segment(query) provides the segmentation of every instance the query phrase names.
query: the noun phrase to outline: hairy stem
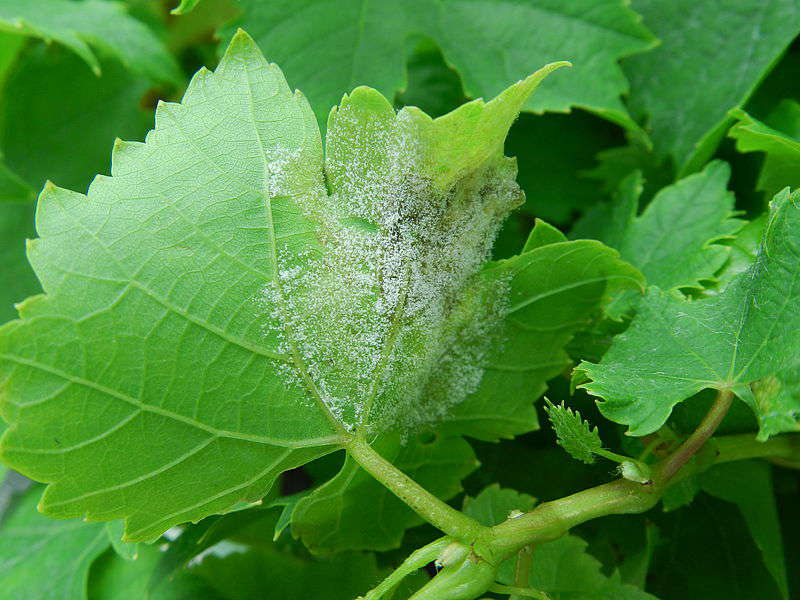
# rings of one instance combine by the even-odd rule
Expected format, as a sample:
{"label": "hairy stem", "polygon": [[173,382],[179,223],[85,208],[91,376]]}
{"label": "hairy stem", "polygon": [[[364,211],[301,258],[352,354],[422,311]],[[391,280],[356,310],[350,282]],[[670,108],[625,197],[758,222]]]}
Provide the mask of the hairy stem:
{"label": "hairy stem", "polygon": [[470,544],[489,529],[450,506],[433,495],[385,459],[377,452],[360,436],[355,436],[346,447],[352,457],[364,469],[396,495],[425,520],[456,540]]}
{"label": "hairy stem", "polygon": [[733,395],[730,390],[720,390],[708,412],[694,432],[664,461],[663,465],[658,471],[659,480],[664,484],[674,477],[679,470],[699,451],[712,436],[726,415],[732,403]]}

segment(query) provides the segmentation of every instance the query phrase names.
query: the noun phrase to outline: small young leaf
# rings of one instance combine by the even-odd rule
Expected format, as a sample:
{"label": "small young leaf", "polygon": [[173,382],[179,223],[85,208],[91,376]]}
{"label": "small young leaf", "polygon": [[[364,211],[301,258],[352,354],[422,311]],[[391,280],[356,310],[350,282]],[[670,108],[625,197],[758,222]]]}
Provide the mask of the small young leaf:
{"label": "small young leaf", "polygon": [[800,194],[785,190],[774,199],[756,263],[738,276],[718,295],[697,301],[688,301],[673,297],[653,287],[640,303],[637,314],[629,329],[618,337],[599,364],[580,363],[575,376],[591,379],[583,387],[603,399],[599,408],[608,419],[630,426],[630,435],[645,435],[655,431],[664,424],[676,404],[705,388],[730,389],[750,406],[758,418],[761,440],[786,429],[787,416],[797,413],[796,399],[778,413],[766,412],[749,386],[795,365],[800,347],[800,312],[796,309],[800,294],[797,277],[800,272]]}
{"label": "small young leaf", "polygon": [[90,46],[95,46],[111,53],[132,71],[150,78],[155,81],[181,85],[183,77],[175,60],[155,34],[145,25],[127,14],[122,3],[93,0],[75,2],[68,0],[39,0],[35,2],[20,2],[16,0],[0,0],[0,29],[11,32],[40,38],[46,41],[55,41],[69,48],[84,60],[97,75],[101,73],[100,61]]}
{"label": "small young leaf", "polygon": [[587,464],[592,464],[595,460],[594,455],[603,447],[597,428],[592,428],[589,422],[583,420],[579,412],[565,406],[564,402],[556,407],[549,399],[545,399],[546,403],[544,408],[550,419],[558,438],[558,444],[564,448],[572,457]]}

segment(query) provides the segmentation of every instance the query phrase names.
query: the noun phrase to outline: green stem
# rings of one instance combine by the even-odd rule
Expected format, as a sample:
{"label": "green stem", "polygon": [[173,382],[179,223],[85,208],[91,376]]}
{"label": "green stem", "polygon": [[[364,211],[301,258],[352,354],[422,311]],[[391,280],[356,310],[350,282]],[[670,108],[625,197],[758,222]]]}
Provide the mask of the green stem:
{"label": "green stem", "polygon": [[[766,442],[759,442],[751,435],[738,435],[719,438],[709,445],[710,456],[707,461],[684,464],[677,475],[667,479],[660,478],[652,483],[642,484],[622,479],[585,490],[557,500],[543,503],[524,515],[504,522],[492,528],[485,547],[495,560],[503,560],[528,544],[534,545],[559,538],[572,528],[591,519],[614,514],[631,514],[645,512],[654,506],[668,487],[679,480],[705,469],[714,464],[750,458],[769,457],[796,459],[800,456],[800,434],[785,434],[771,439]],[[663,473],[663,466],[654,465],[654,472]],[[662,465],[671,463],[672,456],[663,461]]]}
{"label": "green stem", "polygon": [[638,462],[636,459],[623,455],[604,449],[600,449],[595,451],[596,454],[607,459],[617,463],[630,462]]}
{"label": "green stem", "polygon": [[664,462],[658,471],[659,480],[664,484],[675,476],[678,471],[700,450],[711,437],[726,415],[732,403],[733,395],[730,390],[720,390],[709,410],[697,428]]}
{"label": "green stem", "polygon": [[403,578],[438,558],[444,550],[451,542],[448,538],[444,537],[437,540],[415,551],[395,570],[377,586],[367,593],[363,600],[378,600],[391,591]]}
{"label": "green stem", "polygon": [[396,495],[425,520],[456,540],[470,544],[489,529],[437,498],[380,455],[360,436],[355,436],[346,447],[352,457],[364,469]]}

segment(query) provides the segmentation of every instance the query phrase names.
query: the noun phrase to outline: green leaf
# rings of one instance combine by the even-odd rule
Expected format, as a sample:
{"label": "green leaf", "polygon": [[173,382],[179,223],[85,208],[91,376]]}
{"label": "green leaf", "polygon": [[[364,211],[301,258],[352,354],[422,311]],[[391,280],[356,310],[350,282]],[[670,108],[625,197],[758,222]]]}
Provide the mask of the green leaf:
{"label": "green leaf", "polygon": [[729,132],[729,136],[736,140],[736,148],[741,152],[761,152],[766,154],[757,185],[758,189],[773,195],[786,186],[796,187],[800,186],[800,137],[793,137],[772,128],[758,121],[742,110],[735,110],[730,113],[739,121]]}
{"label": "green leaf", "polygon": [[182,15],[187,13],[191,11],[199,4],[201,0],[180,0],[180,4],[175,8],[171,10],[171,14],[178,15]]}
{"label": "green leaf", "polygon": [[595,460],[594,455],[602,449],[602,443],[597,428],[592,429],[591,424],[587,421],[583,420],[579,412],[566,407],[564,403],[557,406],[546,399],[546,404],[544,408],[550,419],[558,438],[558,444],[564,448],[572,457],[587,464],[592,464]]}
{"label": "green leaf", "polygon": [[735,237],[730,243],[731,254],[728,261],[723,268],[715,277],[716,289],[724,289],[736,275],[745,271],[755,262],[758,250],[767,219],[767,214],[762,215],[744,225],[737,233]]}
{"label": "green leaf", "polygon": [[[405,530],[423,522],[406,505],[368,474],[352,459],[348,456],[339,474],[299,501],[292,515],[292,533],[301,539],[312,551],[321,552],[348,550],[387,550],[400,546]],[[430,492],[447,501],[461,491],[460,481],[479,465],[468,443],[460,437],[435,437],[431,440],[425,434],[403,442],[398,434],[385,434],[372,445],[380,454]]]}
{"label": "green leaf", "polygon": [[107,534],[112,548],[116,554],[126,560],[135,560],[139,554],[140,544],[127,542],[123,541],[124,531],[124,522],[118,520],[114,521],[110,521],[105,524]]}
{"label": "green leaf", "polygon": [[640,303],[637,314],[628,330],[618,337],[599,364],[582,363],[576,370],[578,377],[586,376],[592,382],[583,384],[591,393],[604,399],[599,408],[608,419],[630,426],[630,435],[644,435],[655,431],[664,424],[676,404],[705,388],[730,389],[753,409],[759,421],[759,440],[783,429],[787,415],[764,412],[749,386],[796,364],[800,339],[800,313],[795,309],[800,293],[797,278],[800,268],[800,193],[791,194],[786,190],[774,198],[756,263],[738,276],[719,294],[710,298],[692,302],[677,298],[652,287]]}
{"label": "green leaf", "polygon": [[196,566],[188,571],[206,579],[209,585],[225,600],[252,600],[256,598],[335,600],[351,600],[370,589],[380,578],[374,555],[360,553],[340,553],[327,560],[321,559],[310,560],[275,548],[257,549],[223,544],[219,545]]}
{"label": "green leaf", "polygon": [[555,243],[566,242],[567,238],[561,231],[542,220],[536,219],[534,226],[527,239],[522,251],[523,253],[528,252],[540,247]]}
{"label": "green leaf", "polygon": [[522,115],[510,133],[506,147],[508,154],[517,157],[520,173],[518,180],[526,195],[525,212],[549,221],[561,224],[571,222],[577,213],[593,205],[602,197],[599,193],[597,184],[585,174],[597,164],[597,154],[619,143],[619,129],[612,124],[582,110],[574,110],[567,114]]}
{"label": "green leaf", "polygon": [[667,514],[651,513],[662,533],[662,542],[656,552],[648,581],[648,589],[662,600],[684,600],[690,598],[701,598],[709,600],[777,600],[782,598],[773,578],[764,566],[760,553],[752,540],[739,510],[732,504],[701,494],[689,507]]}
{"label": "green leaf", "polygon": [[[468,100],[464,95],[463,87],[456,71],[446,63],[440,49],[430,38],[420,37],[416,44],[409,44],[412,48],[407,57],[407,83],[404,90],[396,95],[395,102],[401,106],[416,106],[435,118],[453,110]],[[508,153],[514,156],[514,151],[506,146]]]}
{"label": "green leaf", "polygon": [[[488,4],[457,0],[439,4],[416,0],[401,3],[384,0],[368,3],[352,0],[333,3],[320,0],[262,2],[258,0],[242,0],[243,16],[238,24],[250,31],[269,57],[283,65],[289,79],[306,92],[321,122],[341,94],[360,84],[374,87],[388,97],[406,87],[404,42],[410,33],[423,32],[439,45],[448,63],[460,72],[468,97],[492,97],[545,62],[572,59],[575,69],[543,85],[540,97],[528,101],[525,108],[538,113],[547,110],[564,112],[577,105],[615,122],[635,128],[619,97],[627,91],[627,82],[617,62],[619,58],[652,48],[655,38],[640,24],[638,16],[621,1],[583,0],[568,5],[550,0],[533,0],[522,4],[493,1]],[[318,65],[327,65],[321,74]]]}
{"label": "green leaf", "polygon": [[55,41],[67,47],[84,60],[98,76],[101,72],[101,64],[92,47],[108,52],[117,58],[131,71],[158,81],[181,85],[183,77],[175,61],[159,39],[142,23],[128,15],[122,3],[94,0],[76,2],[67,0],[40,0],[36,2],[19,2],[15,0],[0,0],[0,29],[17,34],[40,38],[46,41]]}
{"label": "green leaf", "polygon": [[662,497],[662,504],[664,512],[670,512],[691,504],[701,490],[698,476],[689,476],[679,481],[668,488]]}
{"label": "green leaf", "polygon": [[[641,287],[643,279],[638,270],[620,259],[617,252],[592,239],[547,244],[508,259],[489,264],[482,275],[489,280],[502,282],[509,287],[509,306],[492,346],[486,351],[483,361],[485,368],[477,390],[452,410],[442,424],[442,430],[491,441],[524,433],[538,427],[538,419],[532,403],[545,391],[547,380],[564,371],[572,363],[564,348],[576,332],[587,324],[599,308],[621,290]],[[504,397],[504,402],[498,404],[497,397]],[[551,231],[547,236],[558,239]]]}
{"label": "green leaf", "polygon": [[[552,600],[655,600],[653,596],[631,585],[622,583],[619,574],[615,572],[608,576],[602,573],[600,562],[586,552],[586,542],[575,536],[568,535],[557,540],[536,547],[530,574],[530,587],[546,592]],[[505,583],[511,584],[511,571],[500,572],[500,579]]]}
{"label": "green leaf", "polygon": [[[97,173],[108,173],[110,165],[110,151],[116,138],[142,139],[153,123],[152,112],[139,107],[151,85],[145,78],[130,73],[120,63],[101,54],[98,58],[103,76],[94,76],[82,63],[80,58],[61,47],[50,47],[37,43],[27,47],[18,57],[13,71],[7,79],[0,103],[0,127],[5,164],[27,185],[39,190],[48,179],[70,189],[83,192]],[[42,82],[47,82],[47,89],[54,93],[43,93]],[[80,139],[80,147],[76,150],[75,139]]]}
{"label": "green leaf", "polygon": [[37,504],[40,488],[32,488],[16,504],[0,525],[0,580],[2,584],[2,595],[8,598],[28,598],[40,600],[83,600],[86,596],[88,572],[92,563],[108,546],[108,539],[103,525],[85,523],[79,520],[52,520],[37,513]]}
{"label": "green leaf", "polygon": [[135,560],[125,560],[114,553],[108,552],[101,556],[93,565],[89,582],[88,600],[130,600],[134,599],[161,600],[220,600],[219,596],[201,579],[184,571],[177,572],[168,581],[153,590],[148,588],[148,581],[162,553],[154,546],[142,545]]}
{"label": "green leaf", "polygon": [[[126,535],[132,541],[153,539],[172,525],[226,510],[240,500],[261,499],[279,473],[334,449],[341,438],[321,409],[306,403],[301,388],[283,385],[279,374],[289,362],[265,327],[254,300],[276,271],[269,254],[309,245],[308,223],[287,197],[270,198],[263,193],[266,153],[275,151],[275,144],[309,158],[305,165],[286,168],[298,192],[321,180],[320,140],[308,105],[289,91],[275,67],[269,67],[249,39],[239,35],[216,74],[200,73],[181,104],[162,104],[147,144],[117,143],[110,177],[96,178],[87,197],[48,185],[40,198],[36,227],[40,236],[29,248],[29,257],[48,295],[29,300],[20,308],[25,320],[8,323],[0,338],[5,417],[15,424],[3,438],[3,459],[33,477],[51,482],[42,503],[47,514],[63,517],[85,515],[104,520],[126,518]],[[126,448],[132,445],[148,448],[132,463],[122,451],[109,457],[106,447]],[[76,421],[73,414],[89,399],[97,411]],[[254,121],[252,105],[256,104],[273,122]],[[234,134],[213,124],[240,123]],[[165,443],[151,444],[154,429]],[[28,342],[40,339],[41,354]]]}
{"label": "green leaf", "polygon": [[[28,296],[36,293],[41,289],[31,268],[25,259],[25,240],[34,236],[34,205],[32,201],[24,202],[8,201],[0,198],[0,270],[4,275],[4,283],[0,290],[0,324],[16,316],[14,304]],[[0,174],[4,170],[0,165]]]}
{"label": "green leaf", "polygon": [[756,381],[751,386],[758,414],[763,416],[761,420],[761,433],[764,438],[783,432],[800,431],[800,363],[799,363]]}
{"label": "green leaf", "polygon": [[[197,519],[264,496],[279,473],[339,448],[355,428],[373,431],[414,426],[442,418],[474,389],[484,370],[479,363],[487,337],[507,303],[521,303],[516,293],[480,271],[503,216],[520,201],[512,161],[502,156],[503,139],[521,106],[542,78],[560,65],[547,66],[487,104],[476,100],[435,121],[415,108],[396,113],[376,91],[359,87],[332,113],[323,172],[322,142],[311,110],[301,94],[292,94],[277,66],[268,64],[249,37],[238,33],[217,70],[197,73],[181,104],[161,103],[146,143],[116,143],[111,177],[96,177],[86,197],[48,184],[40,198],[35,239],[28,255],[47,293],[21,305],[21,318],[0,329],[0,377],[4,390],[3,415],[13,424],[3,439],[2,458],[32,478],[51,482],[41,503],[48,514],[107,520],[125,518],[127,541],[151,540],[173,525]],[[147,447],[133,463],[118,448]]]}
{"label": "green leaf", "polygon": [[619,250],[622,257],[641,270],[649,285],[654,285],[666,291],[682,288],[703,288],[701,281],[711,279],[729,258],[729,247],[714,243],[733,236],[742,226],[742,222],[732,218],[735,197],[727,189],[731,170],[725,162],[715,161],[708,165],[702,172],[689,176],[670,186],[662,189],[637,217],[641,188],[641,174],[635,173],[624,180],[611,205],[602,205],[589,211],[571,232],[573,237],[590,237],[598,239]]}
{"label": "green leaf", "polygon": [[534,497],[506,488],[501,488],[499,484],[493,484],[483,489],[475,498],[469,496],[465,497],[463,505],[463,512],[485,526],[490,527],[500,524],[515,514],[523,513],[531,510],[536,502]]}
{"label": "green leaf", "polygon": [[764,564],[775,580],[784,598],[789,598],[789,594],[780,525],[773,488],[771,470],[767,463],[755,461],[741,461],[718,465],[701,475],[702,489],[715,497],[737,505],[752,537],[761,553]]}
{"label": "green leaf", "polygon": [[659,155],[671,155],[678,173],[686,174],[698,169],[712,154],[731,122],[728,111],[742,105],[800,29],[800,8],[796,0],[740,0],[734,3],[699,3],[694,0],[633,0],[633,8],[644,16],[644,24],[652,29],[662,43],[650,52],[625,59],[622,65],[631,83],[629,103],[634,118],[647,118],[654,146]]}

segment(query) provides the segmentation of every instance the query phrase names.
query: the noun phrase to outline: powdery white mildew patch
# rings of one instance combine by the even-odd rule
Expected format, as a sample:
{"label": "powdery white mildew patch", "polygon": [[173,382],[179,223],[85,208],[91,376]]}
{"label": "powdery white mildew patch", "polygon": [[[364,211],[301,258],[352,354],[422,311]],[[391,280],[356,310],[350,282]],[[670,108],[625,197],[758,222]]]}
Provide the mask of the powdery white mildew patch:
{"label": "powdery white mildew patch", "polygon": [[[315,190],[297,198],[305,214],[317,224],[322,250],[278,254],[279,271],[275,280],[265,286],[260,300],[267,318],[265,328],[278,337],[283,353],[298,356],[304,372],[293,366],[284,367],[288,385],[309,387],[348,430],[364,427],[374,431],[395,428],[408,429],[444,417],[450,408],[478,389],[489,350],[496,344],[506,305],[507,283],[483,278],[478,273],[489,256],[493,242],[505,216],[521,202],[514,163],[499,154],[443,190],[436,186],[433,174],[437,160],[423,148],[419,122],[411,112],[401,111],[392,119],[361,120],[347,103],[336,114],[336,128],[348,130],[346,136],[329,135],[326,168],[330,190]],[[294,161],[303,160],[299,152],[279,152],[270,163],[269,188],[273,197],[290,193],[288,178]]]}

